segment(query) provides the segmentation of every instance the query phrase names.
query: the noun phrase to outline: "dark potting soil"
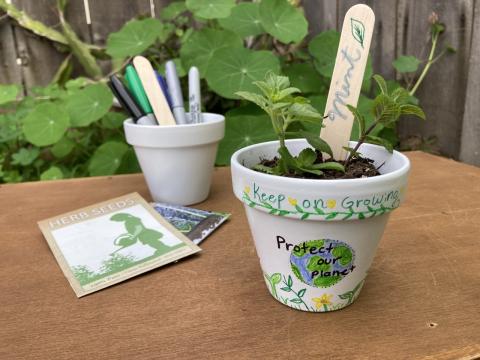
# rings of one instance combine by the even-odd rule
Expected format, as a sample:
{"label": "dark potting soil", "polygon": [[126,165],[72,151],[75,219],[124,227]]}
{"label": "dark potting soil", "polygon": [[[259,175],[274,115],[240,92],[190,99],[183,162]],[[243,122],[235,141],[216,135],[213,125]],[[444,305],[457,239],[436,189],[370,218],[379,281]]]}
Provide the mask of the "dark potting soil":
{"label": "dark potting soil", "polygon": [[[304,173],[300,175],[292,173],[284,175],[284,176],[296,178],[327,180],[336,179],[350,179],[372,177],[380,175],[379,168],[380,170],[381,164],[378,169],[373,165],[374,161],[371,159],[358,157],[350,160],[345,169],[345,173],[334,170],[320,170],[324,173],[321,175],[317,175],[309,173]],[[260,165],[273,168],[277,165],[279,158],[277,157],[269,160],[267,159],[261,159]],[[317,152],[317,158],[315,162],[317,164],[330,161],[330,159],[323,160],[321,153]],[[338,162],[345,166],[345,161],[340,161]]]}

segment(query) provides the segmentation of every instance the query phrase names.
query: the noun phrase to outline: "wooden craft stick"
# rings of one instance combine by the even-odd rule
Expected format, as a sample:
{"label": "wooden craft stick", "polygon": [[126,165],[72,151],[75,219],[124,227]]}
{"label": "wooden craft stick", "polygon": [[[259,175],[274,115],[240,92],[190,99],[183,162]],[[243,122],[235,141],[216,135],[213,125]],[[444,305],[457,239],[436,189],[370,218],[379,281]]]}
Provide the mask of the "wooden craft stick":
{"label": "wooden craft stick", "polygon": [[347,154],[343,147],[348,146],[354,119],[352,113],[348,110],[347,105],[356,106],[361,89],[373,31],[375,19],[372,9],[366,5],[360,4],[350,8],[344,18],[340,41],[326,105],[324,124],[320,134],[321,138],[329,144],[336,160],[344,160]]}
{"label": "wooden craft stick", "polygon": [[149,60],[141,56],[136,56],[133,60],[133,64],[137,72],[149,101],[159,125],[176,125],[176,123],[172,113],[159,84],[154,70]]}

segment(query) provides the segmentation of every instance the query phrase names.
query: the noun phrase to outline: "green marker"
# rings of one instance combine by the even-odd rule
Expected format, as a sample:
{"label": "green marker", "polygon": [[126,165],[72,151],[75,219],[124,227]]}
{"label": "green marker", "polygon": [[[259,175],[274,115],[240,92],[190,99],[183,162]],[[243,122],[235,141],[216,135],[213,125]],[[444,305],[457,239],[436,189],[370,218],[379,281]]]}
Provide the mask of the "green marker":
{"label": "green marker", "polygon": [[135,69],[132,65],[127,65],[125,76],[128,83],[129,88],[133,95],[135,99],[145,113],[149,114],[153,113],[153,110],[148,99],[143,87],[140,79]]}

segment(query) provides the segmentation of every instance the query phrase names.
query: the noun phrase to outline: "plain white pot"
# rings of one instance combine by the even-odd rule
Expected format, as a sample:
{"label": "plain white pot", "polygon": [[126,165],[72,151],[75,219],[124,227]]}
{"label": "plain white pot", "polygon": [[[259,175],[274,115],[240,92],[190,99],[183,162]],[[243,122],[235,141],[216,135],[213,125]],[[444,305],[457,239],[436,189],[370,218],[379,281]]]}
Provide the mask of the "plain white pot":
{"label": "plain white pot", "polygon": [[[369,178],[337,180],[317,180],[282,177],[257,172],[249,169],[263,158],[270,159],[277,156],[278,142],[274,141],[253,145],[239,150],[232,155],[231,166],[234,193],[244,204],[246,213],[268,289],[274,298],[288,306],[303,311],[323,312],[340,309],[351,304],[359,295],[391,211],[397,208],[403,200],[410,167],[409,158],[398,152],[388,153],[384,148],[369,144],[362,145],[359,150],[363,155],[374,160],[382,175]],[[303,138],[286,141],[287,146],[294,156],[309,145]]]}
{"label": "plain white pot", "polygon": [[127,142],[134,147],[135,152],[145,178],[152,197],[154,201],[182,205],[189,205],[201,202],[207,198],[210,190],[211,178],[219,141],[224,137],[225,125],[224,116],[210,113],[202,113],[203,123],[167,126],[149,125],[138,125],[133,123],[131,119],[127,119],[124,123],[124,129]]}

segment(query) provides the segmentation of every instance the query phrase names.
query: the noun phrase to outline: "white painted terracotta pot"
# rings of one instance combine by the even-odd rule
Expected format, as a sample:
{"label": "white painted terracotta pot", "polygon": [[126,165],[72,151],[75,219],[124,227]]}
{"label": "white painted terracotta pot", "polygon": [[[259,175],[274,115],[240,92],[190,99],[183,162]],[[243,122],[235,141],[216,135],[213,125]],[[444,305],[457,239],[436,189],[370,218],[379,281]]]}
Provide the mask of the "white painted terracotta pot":
{"label": "white painted terracotta pot", "polygon": [[[337,310],[350,305],[359,295],[391,211],[397,208],[403,200],[410,167],[408,158],[395,150],[392,155],[381,147],[369,144],[362,145],[359,150],[363,155],[374,160],[382,175],[370,178],[339,180],[321,180],[299,179],[269,175],[249,169],[263,158],[270,159],[277,155],[278,142],[274,141],[250,146],[242,149],[233,154],[231,161],[233,187],[236,197],[244,203],[246,213],[268,289],[274,298],[286,305],[299,310],[317,312]],[[287,146],[294,156],[309,145],[304,139],[287,140]]]}
{"label": "white painted terracotta pot", "polygon": [[182,205],[189,205],[201,202],[207,198],[210,190],[211,178],[219,141],[224,137],[225,121],[222,115],[207,113],[202,113],[204,123],[169,126],[147,125],[134,124],[130,118],[123,123],[127,142],[134,147],[135,152],[145,178],[152,197],[154,201]]}

